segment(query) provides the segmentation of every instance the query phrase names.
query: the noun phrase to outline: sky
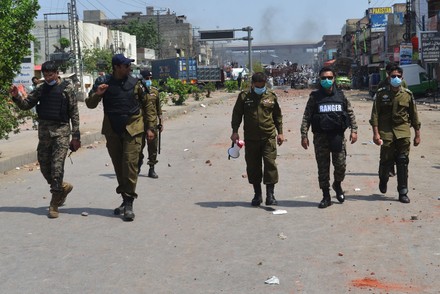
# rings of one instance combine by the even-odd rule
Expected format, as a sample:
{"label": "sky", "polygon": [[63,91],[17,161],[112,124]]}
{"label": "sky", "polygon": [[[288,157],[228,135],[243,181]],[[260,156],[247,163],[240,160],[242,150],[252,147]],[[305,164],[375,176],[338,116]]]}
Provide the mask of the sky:
{"label": "sky", "polygon": [[[152,6],[156,9],[170,10],[178,15],[185,15],[196,31],[239,29],[249,26],[253,28],[252,35],[254,44],[265,43],[288,43],[317,42],[321,40],[323,35],[340,34],[346,19],[362,18],[369,7],[387,7],[397,3],[405,3],[405,0],[398,1],[386,0],[281,0],[266,1],[262,0],[160,0],[155,1],[133,0],[77,0],[78,19],[83,20],[83,10],[102,10],[110,18],[119,18],[126,12],[139,11],[146,15],[146,6]],[[39,0],[41,8],[37,19],[43,19],[45,13],[66,12],[68,0]],[[246,37],[248,33],[239,31],[234,34],[236,38]],[[56,19],[51,15],[48,19]]]}

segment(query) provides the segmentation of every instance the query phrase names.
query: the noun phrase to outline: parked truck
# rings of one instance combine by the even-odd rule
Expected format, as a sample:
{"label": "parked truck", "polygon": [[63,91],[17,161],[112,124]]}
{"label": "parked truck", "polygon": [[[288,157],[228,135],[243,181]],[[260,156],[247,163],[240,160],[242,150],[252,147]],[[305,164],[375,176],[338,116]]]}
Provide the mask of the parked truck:
{"label": "parked truck", "polygon": [[224,71],[219,67],[214,65],[198,65],[197,68],[197,82],[199,85],[203,85],[210,82],[215,84],[217,89],[223,85],[225,79],[224,75]]}
{"label": "parked truck", "polygon": [[430,79],[425,69],[420,66],[421,65],[415,64],[410,64],[406,65],[400,65],[403,70],[403,78],[406,82],[408,86],[408,89],[412,91],[414,95],[430,95],[437,91],[438,85],[438,80]]}
{"label": "parked truck", "polygon": [[161,81],[166,81],[167,78],[181,79],[185,83],[197,84],[197,63],[196,59],[192,58],[178,57],[179,58],[174,58],[158,60],[152,60],[152,71],[153,79]]}

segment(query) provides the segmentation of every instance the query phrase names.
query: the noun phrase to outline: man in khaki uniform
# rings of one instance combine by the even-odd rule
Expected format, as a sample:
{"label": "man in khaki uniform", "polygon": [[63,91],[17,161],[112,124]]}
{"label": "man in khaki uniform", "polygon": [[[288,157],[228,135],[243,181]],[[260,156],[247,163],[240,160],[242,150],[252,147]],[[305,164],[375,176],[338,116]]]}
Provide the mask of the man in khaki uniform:
{"label": "man in khaki uniform", "polygon": [[161,105],[159,97],[159,92],[156,87],[152,87],[152,72],[148,70],[144,70],[140,72],[143,79],[144,86],[146,87],[147,98],[148,110],[155,113],[155,114],[151,116],[154,119],[147,124],[153,126],[154,126],[154,139],[150,141],[143,140],[141,152],[139,162],[139,172],[142,165],[144,157],[143,150],[145,146],[145,143],[147,143],[148,149],[148,160],[147,164],[149,165],[148,177],[156,179],[159,177],[155,171],[154,167],[158,162],[157,158],[158,150],[158,138],[159,132],[163,132],[163,127],[162,112]]}
{"label": "man in khaki uniform", "polygon": [[112,161],[118,182],[117,193],[122,195],[123,201],[121,205],[114,210],[115,214],[119,214],[123,211],[125,221],[132,221],[135,216],[133,210],[133,201],[139,195],[135,192],[138,176],[138,166],[139,156],[145,131],[148,140],[154,139],[153,127],[147,124],[154,119],[149,117],[152,113],[148,111],[145,90],[141,82],[136,78],[129,75],[131,71],[130,66],[134,59],[129,59],[121,54],[115,54],[112,59],[113,74],[98,78],[93,88],[85,102],[88,108],[96,108],[100,101],[103,100],[104,110],[104,117],[102,131],[106,138],[108,151]]}
{"label": "man in khaki uniform", "polygon": [[403,203],[409,203],[411,199],[407,196],[408,190],[408,172],[409,154],[411,142],[410,141],[411,136],[410,127],[414,127],[415,135],[413,142],[414,146],[418,146],[421,140],[420,135],[420,130],[421,124],[418,118],[417,109],[412,92],[402,87],[403,69],[397,66],[393,66],[390,70],[390,85],[379,90],[376,95],[372,110],[370,122],[373,128],[373,140],[375,144],[381,145],[379,169],[379,188],[382,193],[386,193],[387,189],[387,183],[389,179],[389,172],[395,162],[397,169],[397,188],[399,195],[399,201]]}
{"label": "man in khaki uniform", "polygon": [[[245,157],[247,168],[248,182],[253,185],[255,194],[251,202],[252,206],[259,206],[262,202],[261,180],[266,186],[266,205],[277,205],[277,201],[274,196],[274,187],[278,180],[278,171],[275,161],[277,154],[277,144],[281,145],[284,140],[282,125],[282,115],[276,94],[270,90],[266,89],[267,76],[261,72],[257,72],[252,77],[252,82],[251,89],[247,91],[242,91],[237,98],[233,111],[231,124],[232,128],[232,133],[231,137],[232,142],[236,142],[239,138],[238,130],[242,121],[244,121]],[[264,162],[264,169],[262,174],[262,162]]]}

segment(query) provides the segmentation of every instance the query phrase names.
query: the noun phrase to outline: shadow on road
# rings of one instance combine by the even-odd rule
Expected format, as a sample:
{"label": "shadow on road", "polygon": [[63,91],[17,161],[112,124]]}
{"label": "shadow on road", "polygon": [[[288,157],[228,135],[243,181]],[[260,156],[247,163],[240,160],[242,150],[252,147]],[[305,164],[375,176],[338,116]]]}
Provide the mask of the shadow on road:
{"label": "shadow on road", "polygon": [[[74,215],[80,215],[80,217],[83,212],[87,212],[89,216],[90,215],[96,215],[108,217],[118,217],[113,214],[113,210],[111,209],[92,208],[88,207],[78,208],[66,208],[60,207],[59,210],[60,213],[66,213]],[[12,206],[10,207],[0,207],[0,213],[6,212],[15,213],[26,213],[38,215],[47,215],[48,211],[48,207],[22,207]]]}
{"label": "shadow on road", "polygon": [[384,196],[380,194],[374,194],[370,195],[356,195],[352,196],[346,195],[346,201],[398,201],[397,197],[392,197]]}
{"label": "shadow on road", "polygon": [[114,173],[110,174],[99,174],[99,176],[106,177],[112,179],[116,178],[116,174]]}
{"label": "shadow on road", "polygon": [[357,176],[376,176],[379,174],[375,173],[357,173],[350,172],[346,173],[346,175]]}
{"label": "shadow on road", "polygon": [[[278,206],[265,206],[263,201],[262,205],[258,207],[267,211],[273,211],[281,207],[314,207],[318,205],[318,202],[299,201],[291,200],[278,200]],[[251,206],[250,202],[245,202],[233,201],[235,202],[227,201],[223,202],[219,201],[214,201],[210,202],[200,202],[194,203],[202,207],[208,208],[231,207],[237,207],[256,208]]]}

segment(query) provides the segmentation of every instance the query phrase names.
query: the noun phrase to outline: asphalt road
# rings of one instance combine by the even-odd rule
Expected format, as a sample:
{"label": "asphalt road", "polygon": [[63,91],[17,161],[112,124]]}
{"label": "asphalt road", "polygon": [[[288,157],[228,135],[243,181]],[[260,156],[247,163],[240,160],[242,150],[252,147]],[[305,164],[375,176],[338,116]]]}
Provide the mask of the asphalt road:
{"label": "asphalt road", "polygon": [[[346,202],[342,205],[337,202],[332,191],[334,205],[324,209],[317,209],[321,196],[317,180],[317,170],[312,148],[305,150],[300,146],[299,125],[309,91],[280,91],[286,141],[279,149],[278,159],[280,182],[274,189],[280,206],[274,208],[286,210],[288,214],[274,215],[273,209],[263,205],[259,208],[251,207],[252,190],[245,175],[244,151],[237,160],[227,160],[227,150],[230,145],[230,117],[235,98],[189,112],[168,121],[165,126],[162,149],[156,169],[160,179],[146,178],[144,169],[138,182],[139,199],[134,202],[135,222],[128,223],[112,214],[113,208],[119,205],[121,199],[115,194],[116,180],[104,142],[97,142],[83,148],[66,161],[66,179],[75,186],[57,220],[46,217],[49,198],[48,187],[36,166],[11,172],[0,176],[0,281],[2,293],[354,293],[440,293],[440,196],[439,111],[423,105],[418,106],[422,124],[422,141],[420,146],[412,148],[410,158],[410,205],[397,202],[396,179],[391,178],[387,195],[380,195],[377,176],[379,148],[371,143],[372,135],[368,122],[372,102],[365,100],[367,94],[349,91],[360,128],[358,143],[348,146],[348,168],[343,187],[346,191]],[[264,282],[273,275],[279,278],[280,285],[269,285]]]}

